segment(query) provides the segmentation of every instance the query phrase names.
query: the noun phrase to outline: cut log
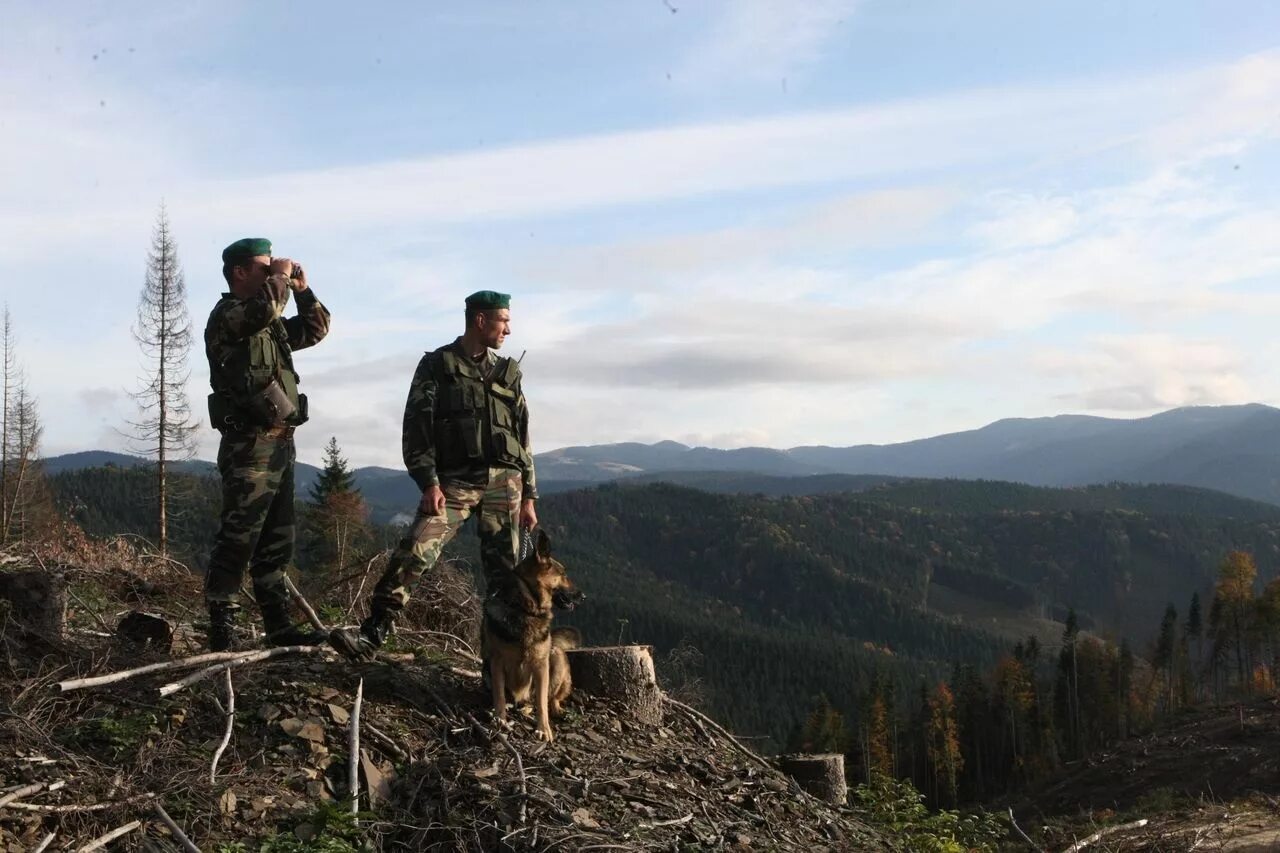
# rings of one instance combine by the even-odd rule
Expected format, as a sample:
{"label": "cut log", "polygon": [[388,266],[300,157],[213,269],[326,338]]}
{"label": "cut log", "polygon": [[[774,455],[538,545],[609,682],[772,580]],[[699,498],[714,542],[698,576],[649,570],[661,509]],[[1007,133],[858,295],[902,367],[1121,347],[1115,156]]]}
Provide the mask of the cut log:
{"label": "cut log", "polygon": [[66,625],[67,585],[63,575],[41,570],[0,572],[0,599],[9,603],[9,619],[31,633],[49,640],[57,640],[62,638]]}
{"label": "cut log", "polygon": [[651,646],[645,645],[584,648],[567,651],[573,686],[590,695],[620,701],[634,718],[641,722],[657,725],[662,722],[662,694],[657,684]]}
{"label": "cut log", "polygon": [[782,757],[781,762],[781,769],[797,781],[803,790],[826,802],[836,805],[845,805],[848,791],[844,768],[844,757],[840,754],[796,754]]}

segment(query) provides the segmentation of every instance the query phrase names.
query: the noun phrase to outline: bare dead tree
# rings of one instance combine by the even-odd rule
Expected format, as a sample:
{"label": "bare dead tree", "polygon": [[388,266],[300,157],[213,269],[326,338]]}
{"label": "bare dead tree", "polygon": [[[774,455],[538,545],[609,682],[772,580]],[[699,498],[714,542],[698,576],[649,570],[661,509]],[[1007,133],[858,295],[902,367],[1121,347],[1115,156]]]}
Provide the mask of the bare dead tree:
{"label": "bare dead tree", "polygon": [[38,449],[41,432],[36,400],[27,387],[26,378],[17,360],[16,339],[10,312],[6,304],[0,326],[0,439],[0,542],[25,537],[38,467]]}
{"label": "bare dead tree", "polygon": [[168,464],[188,459],[194,454],[194,434],[200,422],[193,418],[186,391],[189,376],[188,357],[191,345],[190,315],[187,308],[185,283],[164,205],[159,211],[147,262],[147,269],[138,309],[138,321],[133,332],[145,359],[140,390],[132,395],[141,409],[141,420],[131,423],[131,449],[156,460],[157,512],[157,545],[162,556],[168,554]]}
{"label": "bare dead tree", "polygon": [[0,541],[8,541],[9,520],[7,506],[10,484],[9,470],[10,420],[12,395],[19,379],[15,348],[15,342],[10,311],[6,302],[3,314],[3,322],[0,326],[0,371],[2,371],[0,394]]}

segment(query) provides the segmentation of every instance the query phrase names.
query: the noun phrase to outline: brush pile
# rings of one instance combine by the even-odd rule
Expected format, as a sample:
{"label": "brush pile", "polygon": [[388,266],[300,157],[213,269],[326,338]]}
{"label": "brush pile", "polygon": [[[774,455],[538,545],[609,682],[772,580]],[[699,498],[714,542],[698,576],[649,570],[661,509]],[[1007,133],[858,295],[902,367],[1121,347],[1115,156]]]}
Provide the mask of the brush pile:
{"label": "brush pile", "polygon": [[[93,849],[238,851],[475,850],[887,850],[893,847],[848,810],[820,803],[691,708],[668,701],[660,725],[638,723],[612,702],[575,693],[550,745],[535,739],[533,722],[517,714],[511,729],[494,728],[474,653],[479,604],[466,572],[443,569],[415,597],[415,608],[379,661],[354,665],[323,649],[286,652],[257,660],[185,662],[205,651],[199,577],[125,540],[97,543],[69,534],[58,548],[13,548],[0,553],[0,575],[45,574],[66,608],[60,631],[0,599],[0,851]],[[379,567],[372,564],[332,585],[303,583],[323,618],[351,625]],[[94,686],[76,686],[82,679],[179,660],[185,663]],[[353,764],[359,795],[352,800]]]}

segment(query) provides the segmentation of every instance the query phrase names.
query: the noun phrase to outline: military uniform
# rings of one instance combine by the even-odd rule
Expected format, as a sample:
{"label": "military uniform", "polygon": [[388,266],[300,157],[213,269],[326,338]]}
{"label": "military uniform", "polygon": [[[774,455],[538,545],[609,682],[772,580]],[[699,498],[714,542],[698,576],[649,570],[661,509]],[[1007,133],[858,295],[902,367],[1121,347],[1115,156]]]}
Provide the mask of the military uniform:
{"label": "military uniform", "polygon": [[317,344],[329,332],[330,314],[309,288],[296,293],[297,316],[282,318],[290,292],[288,277],[281,274],[269,275],[261,292],[245,300],[226,292],[210,314],[204,336],[212,389],[209,402],[211,424],[222,432],[217,462],[222,481],[223,502],[220,525],[206,575],[205,596],[211,612],[211,646],[225,644],[230,634],[213,639],[220,620],[228,633],[236,610],[242,578],[247,565],[269,636],[277,634],[294,642],[300,638],[287,617],[289,599],[283,576],[292,560],[295,534],[293,429],[307,419],[306,397],[296,390],[299,382],[291,353]]}
{"label": "military uniform", "polygon": [[[488,349],[477,358],[467,356],[461,339],[422,356],[411,382],[403,418],[402,447],[406,469],[422,491],[439,485],[445,497],[444,513],[434,516],[420,504],[413,523],[393,553],[373,595],[371,614],[360,629],[365,641],[352,634],[335,633],[334,644],[348,654],[366,654],[380,644],[396,615],[406,606],[416,581],[434,566],[443,549],[469,517],[476,514],[483,572],[488,586],[515,567],[519,549],[519,518],[522,501],[537,499],[535,471],[529,440],[527,403],[522,390],[519,363]],[[482,306],[507,307],[506,295],[483,292],[468,298],[469,307],[483,296]]]}

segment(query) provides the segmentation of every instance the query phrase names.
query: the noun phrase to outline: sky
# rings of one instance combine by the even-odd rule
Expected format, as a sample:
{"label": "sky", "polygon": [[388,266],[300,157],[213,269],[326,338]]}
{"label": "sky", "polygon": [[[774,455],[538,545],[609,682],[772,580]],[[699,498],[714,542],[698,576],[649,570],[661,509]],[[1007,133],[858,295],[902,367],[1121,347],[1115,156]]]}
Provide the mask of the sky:
{"label": "sky", "polygon": [[[296,356],[313,419],[297,433],[300,460],[317,463],[331,435],[353,465],[399,466],[402,405],[417,359],[461,333],[464,295],[483,288],[512,293],[512,332],[503,352],[522,357],[535,451],[580,444],[671,439],[711,447],[882,444],[977,427],[998,419],[1076,413],[1133,418],[1180,406],[1280,401],[1280,3],[1171,0],[804,0],[441,3],[0,2],[0,289],[44,426],[44,454],[123,448],[145,367],[132,335],[152,232],[163,204],[177,242],[196,338],[221,291],[220,249],[240,236],[270,237],[277,255],[299,259],[334,320],[327,340]],[[199,343],[190,354],[189,400],[202,416],[209,372]],[[213,458],[218,434],[203,426],[196,455]]]}

